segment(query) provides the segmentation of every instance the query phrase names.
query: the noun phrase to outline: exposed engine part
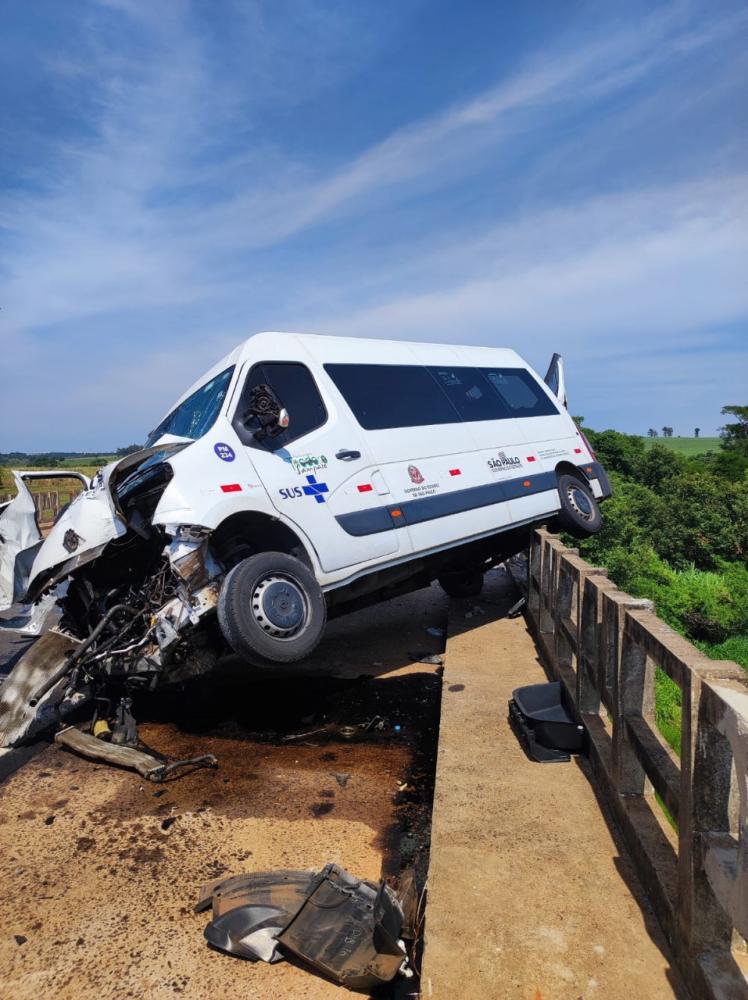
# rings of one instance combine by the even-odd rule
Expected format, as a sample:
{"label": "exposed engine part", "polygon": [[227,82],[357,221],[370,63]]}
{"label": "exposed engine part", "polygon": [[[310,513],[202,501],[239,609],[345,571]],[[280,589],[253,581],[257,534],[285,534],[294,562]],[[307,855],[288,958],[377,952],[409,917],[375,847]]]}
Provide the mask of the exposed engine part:
{"label": "exposed engine part", "polygon": [[111,731],[111,742],[116,745],[131,747],[136,747],[138,743],[138,730],[136,721],[132,713],[132,698],[122,697],[118,705],[115,718],[115,724]]}
{"label": "exposed engine part", "polygon": [[130,694],[139,689],[151,689],[161,680],[182,680],[211,669],[218,655],[196,630],[203,616],[216,607],[222,568],[210,552],[207,532],[196,530],[180,534],[171,540],[159,530],[146,539],[130,532],[109,545],[106,556],[86,566],[58,588],[63,613],[58,627],[45,635],[19,660],[6,683],[0,703],[0,745],[11,745],[57,723],[82,702],[93,699],[121,698],[117,716],[113,721],[112,742],[133,747],[137,741],[137,729],[130,710]]}

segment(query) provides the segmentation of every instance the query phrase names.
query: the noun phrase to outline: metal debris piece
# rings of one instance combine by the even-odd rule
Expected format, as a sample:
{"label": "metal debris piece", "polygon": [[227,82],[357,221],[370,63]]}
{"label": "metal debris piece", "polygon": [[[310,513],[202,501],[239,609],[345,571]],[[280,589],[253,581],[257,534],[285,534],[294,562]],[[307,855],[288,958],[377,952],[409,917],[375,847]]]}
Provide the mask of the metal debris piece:
{"label": "metal debris piece", "polygon": [[330,772],[331,776],[333,776],[336,781],[341,788],[345,788],[347,785],[351,777],[351,773],[339,772]]}
{"label": "metal debris piece", "polygon": [[370,989],[392,979],[400,971],[409,972],[407,954],[400,937],[403,925],[403,910],[397,897],[383,882],[379,884],[359,880],[335,864],[328,864],[320,871],[278,871],[235,876],[207,885],[202,889],[195,909],[199,912],[212,905],[213,918],[203,934],[210,944],[232,955],[274,963],[291,954],[304,960],[332,979],[352,989]]}
{"label": "metal debris piece", "polygon": [[0,746],[13,746],[23,740],[27,740],[56,723],[60,714],[60,707],[68,682],[66,678],[71,654],[81,646],[81,641],[53,629],[47,632],[36,641],[13,668],[0,689]]}
{"label": "metal debris piece", "polygon": [[438,654],[433,654],[422,651],[415,651],[408,654],[412,661],[433,665],[443,665],[444,661],[442,656]]}
{"label": "metal debris piece", "polygon": [[512,619],[519,617],[522,614],[527,602],[525,597],[523,595],[507,612],[505,617]]}
{"label": "metal debris piece", "polygon": [[55,743],[87,758],[135,770],[143,777],[154,782],[161,782],[180,768],[218,767],[218,761],[214,755],[209,754],[178,761],[169,761],[133,747],[108,743],[71,725],[59,731],[55,736]]}

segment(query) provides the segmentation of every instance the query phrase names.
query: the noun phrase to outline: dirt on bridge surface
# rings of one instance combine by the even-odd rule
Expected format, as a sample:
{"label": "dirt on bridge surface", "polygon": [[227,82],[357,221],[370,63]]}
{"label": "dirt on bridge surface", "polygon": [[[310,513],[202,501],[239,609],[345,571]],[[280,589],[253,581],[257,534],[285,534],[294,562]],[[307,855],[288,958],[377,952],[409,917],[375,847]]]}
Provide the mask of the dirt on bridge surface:
{"label": "dirt on bridge surface", "polygon": [[[174,758],[212,752],[220,761],[218,770],[196,772],[160,786],[143,781],[138,775],[85,761],[50,745],[0,786],[0,924],[0,995],[6,1000],[148,997],[324,998],[342,995],[342,988],[290,962],[272,966],[245,962],[209,949],[201,936],[209,915],[192,912],[199,885],[225,874],[282,868],[318,868],[333,860],[362,878],[395,880],[402,869],[414,864],[423,878],[427,861],[440,690],[437,667],[411,663],[411,652],[440,652],[445,640],[425,630],[446,627],[447,599],[437,587],[333,622],[324,641],[303,675],[253,674],[227,660],[218,678],[204,679],[176,694],[142,699],[137,706],[143,742]],[[385,726],[348,741],[335,730],[339,725],[364,723],[380,715]],[[406,996],[414,991],[413,981],[403,980],[383,995]]]}

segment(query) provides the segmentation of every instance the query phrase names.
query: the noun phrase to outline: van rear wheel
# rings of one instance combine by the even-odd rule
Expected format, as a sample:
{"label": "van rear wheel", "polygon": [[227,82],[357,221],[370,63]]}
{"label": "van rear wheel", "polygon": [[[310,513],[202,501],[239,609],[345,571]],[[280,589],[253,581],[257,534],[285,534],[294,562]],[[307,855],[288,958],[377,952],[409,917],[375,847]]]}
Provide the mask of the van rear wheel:
{"label": "van rear wheel", "polygon": [[598,533],[602,527],[603,521],[598,504],[589,486],[573,475],[563,474],[558,477],[558,489],[561,505],[558,520],[559,526],[574,537],[582,538]]}
{"label": "van rear wheel", "polygon": [[310,569],[296,558],[282,552],[265,552],[245,558],[227,574],[220,590],[217,609],[219,622],[223,635],[236,653],[246,660],[259,664],[294,662],[309,656],[321,639],[326,623],[326,603],[320,587]]}
{"label": "van rear wheel", "polygon": [[477,570],[460,571],[445,573],[438,577],[438,582],[447,595],[454,598],[462,598],[477,597],[482,591],[484,580],[483,573]]}

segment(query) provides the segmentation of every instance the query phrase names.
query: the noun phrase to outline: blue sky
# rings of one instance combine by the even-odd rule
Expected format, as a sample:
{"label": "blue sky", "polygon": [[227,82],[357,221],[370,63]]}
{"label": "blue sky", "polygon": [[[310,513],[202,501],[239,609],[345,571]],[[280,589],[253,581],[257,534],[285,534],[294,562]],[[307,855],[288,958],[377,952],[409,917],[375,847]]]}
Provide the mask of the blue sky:
{"label": "blue sky", "polygon": [[185,2],[125,0],[4,0],[0,62],[0,450],[98,449],[139,441],[190,382],[242,338],[261,328],[516,347],[541,372],[554,349],[566,357],[572,409],[591,425],[640,432],[667,424],[681,434],[717,432],[721,405],[748,403],[748,285],[747,152],[748,8],[742,3],[461,2],[434,0],[301,0]]}

